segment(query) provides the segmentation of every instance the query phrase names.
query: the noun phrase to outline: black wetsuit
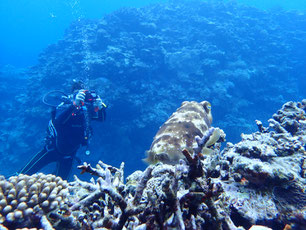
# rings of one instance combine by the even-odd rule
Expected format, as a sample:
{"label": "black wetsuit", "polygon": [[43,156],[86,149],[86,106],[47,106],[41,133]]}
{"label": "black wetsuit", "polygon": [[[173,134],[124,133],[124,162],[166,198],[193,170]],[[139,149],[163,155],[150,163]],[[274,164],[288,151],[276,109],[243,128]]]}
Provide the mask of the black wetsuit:
{"label": "black wetsuit", "polygon": [[57,164],[55,175],[60,176],[64,179],[67,179],[71,170],[73,160],[79,147],[82,145],[87,145],[90,137],[91,131],[89,124],[90,120],[105,121],[105,107],[95,112],[93,107],[91,105],[78,108],[71,104],[59,107],[56,111],[53,112],[52,118],[49,122],[48,131],[47,129],[48,135],[46,139],[46,144],[43,149],[32,158],[20,172],[24,174],[32,174],[37,172],[42,168],[52,162],[56,162]]}

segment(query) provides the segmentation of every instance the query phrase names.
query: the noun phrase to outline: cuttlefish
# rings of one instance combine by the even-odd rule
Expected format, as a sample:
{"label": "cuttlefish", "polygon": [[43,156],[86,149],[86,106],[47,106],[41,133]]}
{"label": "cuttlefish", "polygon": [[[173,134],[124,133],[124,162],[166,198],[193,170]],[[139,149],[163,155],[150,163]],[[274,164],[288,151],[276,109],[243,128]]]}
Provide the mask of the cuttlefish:
{"label": "cuttlefish", "polygon": [[[201,138],[210,127],[211,127],[212,121],[211,104],[207,101],[198,102],[192,101],[184,101],[180,107],[176,110],[160,128],[154,138],[150,148],[146,153],[147,157],[144,161],[151,164],[159,162],[170,164],[177,164],[179,160],[185,158],[181,151],[186,148],[191,153],[198,145],[195,137],[197,136]],[[203,150],[212,145],[219,139],[222,131],[221,129],[215,128],[213,133],[205,145]]]}

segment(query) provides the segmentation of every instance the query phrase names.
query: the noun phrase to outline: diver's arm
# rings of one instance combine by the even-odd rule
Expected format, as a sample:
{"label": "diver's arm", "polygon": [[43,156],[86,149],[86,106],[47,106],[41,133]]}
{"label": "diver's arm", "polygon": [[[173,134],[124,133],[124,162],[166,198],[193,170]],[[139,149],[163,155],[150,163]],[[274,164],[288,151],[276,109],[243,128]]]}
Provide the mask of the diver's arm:
{"label": "diver's arm", "polygon": [[59,114],[60,115],[56,116],[55,123],[58,124],[65,124],[71,117],[72,116],[79,116],[82,109],[82,107],[84,104],[85,97],[85,93],[84,90],[79,90],[76,94],[70,95],[68,98],[68,102],[63,102],[58,108]]}
{"label": "diver's arm", "polygon": [[63,124],[67,122],[71,117],[71,116],[75,116],[78,115],[79,112],[77,108],[72,104],[68,105],[66,105],[65,108],[61,108],[57,111],[57,115],[54,120],[54,123],[57,124]]}

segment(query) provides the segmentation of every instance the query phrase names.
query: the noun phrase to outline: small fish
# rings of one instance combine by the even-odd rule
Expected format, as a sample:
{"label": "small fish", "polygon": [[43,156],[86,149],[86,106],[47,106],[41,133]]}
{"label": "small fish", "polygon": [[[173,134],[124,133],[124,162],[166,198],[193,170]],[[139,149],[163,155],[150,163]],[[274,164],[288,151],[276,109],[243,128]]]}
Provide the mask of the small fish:
{"label": "small fish", "polygon": [[249,183],[249,181],[245,178],[243,177],[240,182],[241,185],[248,185]]}

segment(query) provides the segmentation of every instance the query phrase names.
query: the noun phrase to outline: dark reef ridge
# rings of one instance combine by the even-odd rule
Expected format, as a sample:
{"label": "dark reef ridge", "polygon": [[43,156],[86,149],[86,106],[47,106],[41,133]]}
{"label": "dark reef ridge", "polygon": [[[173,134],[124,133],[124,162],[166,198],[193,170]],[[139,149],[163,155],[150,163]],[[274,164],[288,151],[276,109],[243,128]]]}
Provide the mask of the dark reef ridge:
{"label": "dark reef ridge", "polygon": [[[61,89],[68,92],[70,83],[73,78],[80,78],[88,80],[90,87],[97,90],[109,107],[107,122],[94,125],[94,135],[91,147],[93,154],[85,161],[96,162],[100,159],[112,165],[118,165],[122,161],[126,162],[128,173],[141,166],[140,159],[144,157],[144,151],[148,149],[154,135],[158,128],[184,100],[210,101],[213,109],[214,125],[221,127],[226,132],[228,140],[237,142],[241,133],[252,133],[256,127],[253,122],[256,119],[265,120],[282,104],[290,100],[302,100],[301,94],[305,96],[306,14],[298,12],[274,11],[263,11],[255,8],[238,5],[232,2],[212,1],[208,2],[196,1],[171,1],[142,8],[124,8],[106,16],[100,20],[83,20],[75,22],[67,30],[63,39],[45,49],[39,57],[39,64],[26,71],[23,78],[13,83],[7,80],[6,71],[1,72],[1,86],[16,93],[0,106],[4,117],[1,127],[0,160],[11,167],[0,169],[1,174],[12,173],[25,162],[19,160],[27,158],[41,148],[45,128],[49,118],[49,111],[41,102],[41,97],[50,90]],[[20,84],[25,90],[10,86]]]}

